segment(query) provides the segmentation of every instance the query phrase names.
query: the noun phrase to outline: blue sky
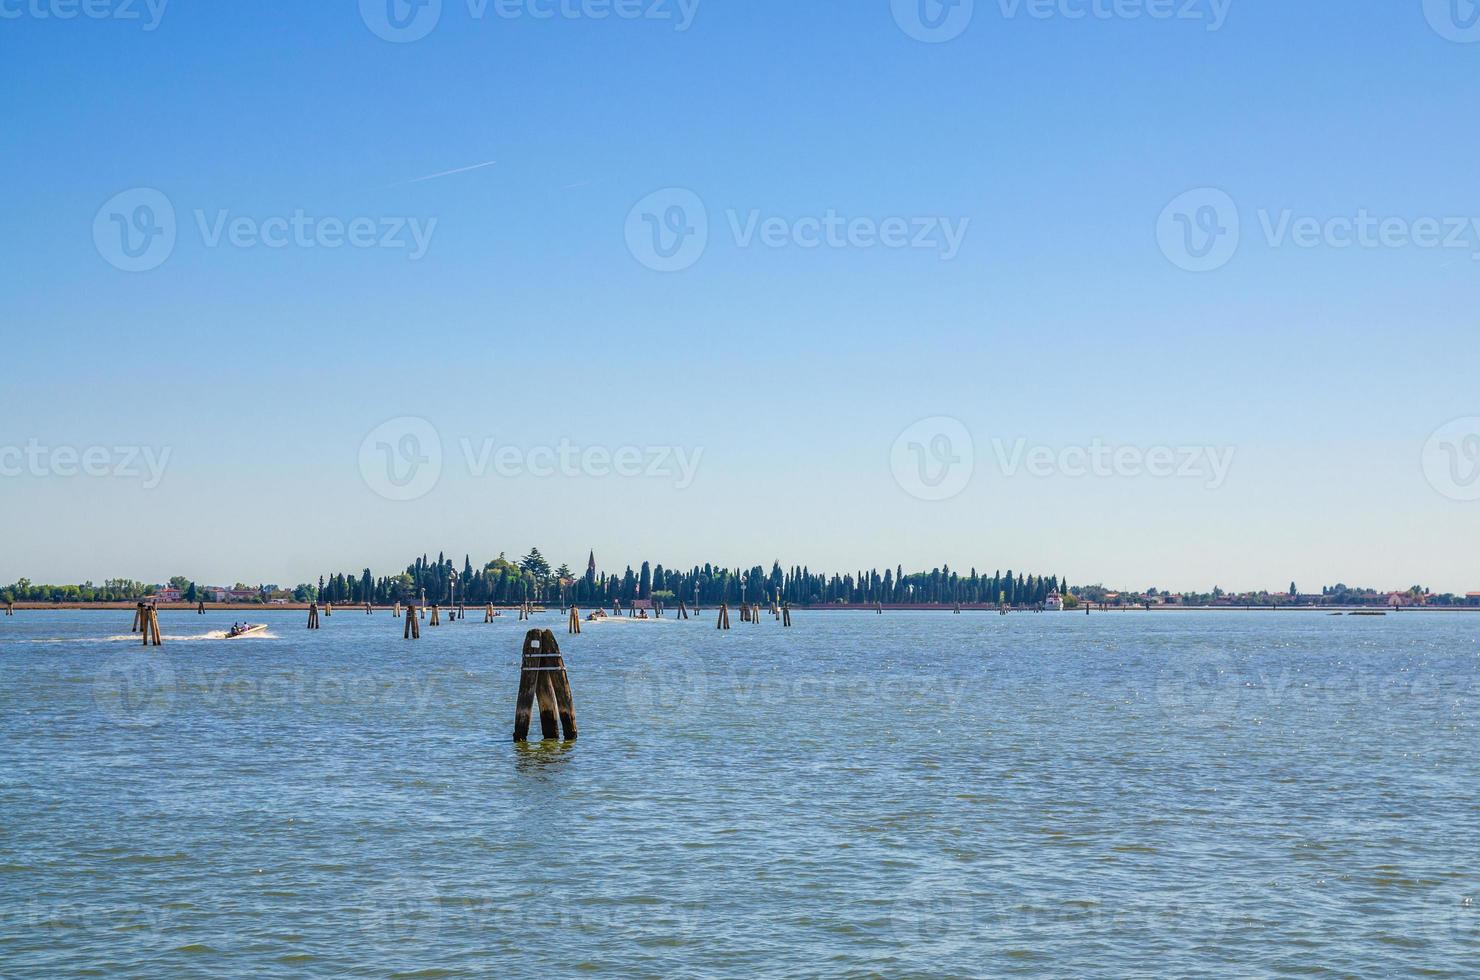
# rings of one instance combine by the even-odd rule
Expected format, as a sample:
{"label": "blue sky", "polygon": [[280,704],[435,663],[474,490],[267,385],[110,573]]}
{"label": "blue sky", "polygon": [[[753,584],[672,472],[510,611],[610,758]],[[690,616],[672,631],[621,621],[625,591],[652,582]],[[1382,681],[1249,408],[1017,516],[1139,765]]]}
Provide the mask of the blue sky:
{"label": "blue sky", "polygon": [[[293,583],[332,567],[390,572],[424,550],[487,557],[536,545],[557,561],[767,562],[845,569],[891,564],[1025,569],[1130,587],[1235,588],[1361,584],[1477,590],[1479,393],[1472,359],[1480,300],[1480,138],[1473,121],[1480,57],[1466,2],[1134,4],[992,0],[942,13],[955,37],[927,42],[912,4],[700,0],[682,31],[677,2],[629,7],[671,17],[591,17],[608,3],[445,0],[426,37],[387,42],[376,2],[218,4],[93,0],[98,17],[61,18],[68,0],[0,0],[0,55],[10,152],[0,156],[0,317],[6,325],[0,447],[107,449],[99,475],[71,474],[65,460],[0,468],[7,529],[0,579],[190,578]],[[745,242],[732,229],[772,220],[787,243],[832,216],[870,228],[965,229],[957,250]],[[1233,453],[1226,477],[1066,473],[1064,452],[1099,444],[1143,461],[1156,448]],[[657,272],[627,233],[665,219],[674,188],[701,202],[708,243],[681,271]],[[645,455],[644,474],[529,472],[559,447],[669,447],[699,459],[688,482]],[[442,450],[435,481],[412,500],[394,499],[367,459],[431,460],[371,432],[402,419],[425,420]],[[174,215],[175,245],[154,269],[126,272],[107,238],[136,217],[141,187],[159,192]],[[1188,272],[1169,204],[1208,188],[1226,194],[1239,228],[1194,196],[1184,220],[1219,219],[1232,256],[1208,272]],[[317,242],[359,219],[373,229],[374,248],[260,244],[297,215]],[[943,500],[909,479],[912,464],[952,466],[960,489]],[[899,437],[941,417],[971,445]],[[158,485],[116,449],[169,453]],[[1011,467],[1013,446],[1054,458],[1042,476]],[[506,473],[476,466],[488,445],[520,453]],[[1386,239],[1337,247],[1365,214]],[[1305,248],[1265,227],[1321,225]],[[1422,247],[1428,221],[1455,247]]]}

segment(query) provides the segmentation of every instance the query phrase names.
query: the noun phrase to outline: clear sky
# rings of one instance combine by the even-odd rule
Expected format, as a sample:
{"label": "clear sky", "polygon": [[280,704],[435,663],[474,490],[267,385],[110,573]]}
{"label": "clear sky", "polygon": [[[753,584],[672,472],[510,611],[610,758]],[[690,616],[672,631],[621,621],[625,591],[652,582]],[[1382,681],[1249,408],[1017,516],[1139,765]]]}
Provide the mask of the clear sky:
{"label": "clear sky", "polygon": [[[296,583],[331,568],[391,574],[422,551],[483,559],[537,545],[555,562],[632,562],[1011,568],[1135,588],[1316,588],[1324,584],[1480,590],[1480,388],[1475,367],[1480,312],[1480,29],[1469,1],[983,0],[947,8],[932,0],[484,0],[208,3],[184,0],[0,0],[6,151],[0,155],[0,514],[0,581],[120,578]],[[636,446],[641,463],[602,460]]]}

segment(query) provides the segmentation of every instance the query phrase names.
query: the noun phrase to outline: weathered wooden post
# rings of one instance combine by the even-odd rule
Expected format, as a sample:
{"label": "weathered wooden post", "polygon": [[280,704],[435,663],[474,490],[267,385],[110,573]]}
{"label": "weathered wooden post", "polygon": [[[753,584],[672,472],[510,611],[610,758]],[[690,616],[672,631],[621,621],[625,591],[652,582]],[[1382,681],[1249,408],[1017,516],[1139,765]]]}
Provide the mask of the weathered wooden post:
{"label": "weathered wooden post", "polygon": [[457,612],[457,618],[463,621],[466,617],[466,609],[465,604],[459,604]]}
{"label": "weathered wooden post", "polygon": [[882,615],[883,611],[881,601],[876,602],[876,614]]}
{"label": "weathered wooden post", "polygon": [[143,645],[162,646],[162,638],[156,608],[152,606],[146,606],[141,604],[138,613],[141,623],[142,639]]}
{"label": "weathered wooden post", "polygon": [[130,631],[132,633],[142,632],[145,607],[143,601],[136,604],[136,611]]}
{"label": "weathered wooden post", "polygon": [[788,628],[792,626],[791,617],[791,608],[789,603],[783,607],[782,614],[782,618],[783,626]]}
{"label": "weathered wooden post", "polygon": [[373,613],[372,606],[370,602],[365,602],[365,611],[366,615],[372,615]]}
{"label": "weathered wooden post", "polygon": [[417,613],[417,608],[413,605],[408,607],[405,619],[405,624],[403,634],[403,639],[411,640],[420,638],[420,619]]}
{"label": "weathered wooden post", "polygon": [[7,601],[6,603],[5,616],[14,616],[14,605],[12,601]]}
{"label": "weathered wooden post", "polygon": [[570,609],[568,625],[568,632],[572,634],[581,634],[581,621],[578,608],[573,605]]}
{"label": "weathered wooden post", "polygon": [[393,612],[393,618],[401,618],[401,604],[399,600],[394,603]]}
{"label": "weathered wooden post", "polygon": [[197,608],[197,615],[204,615],[206,611],[203,601],[199,601]]}
{"label": "weathered wooden post", "polygon": [[441,624],[440,613],[440,607],[434,603],[431,608],[430,618],[427,625],[434,626],[438,626]]}
{"label": "weathered wooden post", "polygon": [[311,603],[309,608],[307,629],[312,630],[316,630],[320,628],[319,619],[319,608],[317,603]]}
{"label": "weathered wooden post", "polygon": [[717,629],[722,630],[729,630],[731,627],[727,603],[722,603],[720,607],[717,622]]}
{"label": "weathered wooden post", "polygon": [[527,741],[534,704],[538,699],[542,734],[545,739],[559,738],[563,729],[565,740],[574,740],[578,737],[571,689],[562,656],[555,637],[551,631],[534,629],[527,633],[523,646],[521,662],[521,676],[516,705],[514,742]]}
{"label": "weathered wooden post", "polygon": [[324,616],[332,616],[333,607],[332,603],[326,603],[324,611]]}

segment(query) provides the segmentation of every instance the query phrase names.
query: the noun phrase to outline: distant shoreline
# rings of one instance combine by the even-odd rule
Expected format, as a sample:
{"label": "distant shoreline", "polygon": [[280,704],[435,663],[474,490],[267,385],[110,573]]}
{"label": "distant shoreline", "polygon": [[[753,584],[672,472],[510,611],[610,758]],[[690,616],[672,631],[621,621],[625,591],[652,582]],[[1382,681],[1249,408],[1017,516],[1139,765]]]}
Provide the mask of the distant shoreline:
{"label": "distant shoreline", "polygon": [[[1480,606],[1418,606],[1397,608],[1380,606],[1214,606],[1154,605],[1149,608],[1130,605],[1101,607],[1089,605],[1091,615],[1124,612],[1203,612],[1352,613],[1357,612],[1395,614],[1456,612],[1463,613],[1480,613]],[[14,604],[15,611],[133,611],[138,600],[109,603],[72,603],[18,602]],[[292,612],[306,613],[311,605],[307,603],[295,603],[264,605],[245,603],[207,603],[203,607],[209,612],[239,612],[243,613]],[[872,604],[837,604],[810,606],[792,604],[794,610],[806,612],[875,612],[879,607]],[[884,612],[924,612],[953,613],[956,607],[949,605],[925,604],[883,604]],[[162,612],[196,613],[196,603],[158,603],[157,608]],[[999,613],[999,606],[962,604],[961,612]],[[337,609],[347,615],[365,615],[364,605],[340,604]],[[1051,614],[1084,615],[1085,605]],[[517,612],[520,606],[493,604],[496,611]],[[373,612],[392,612],[394,606],[372,606]],[[1033,614],[1035,610],[1028,608],[1014,608],[1011,612]],[[707,604],[701,611],[717,610],[717,604]],[[546,606],[545,611],[560,612],[562,607]],[[595,611],[599,606],[581,606],[582,611]],[[668,606],[667,613],[676,614],[677,606]],[[482,610],[485,603],[465,608]]]}

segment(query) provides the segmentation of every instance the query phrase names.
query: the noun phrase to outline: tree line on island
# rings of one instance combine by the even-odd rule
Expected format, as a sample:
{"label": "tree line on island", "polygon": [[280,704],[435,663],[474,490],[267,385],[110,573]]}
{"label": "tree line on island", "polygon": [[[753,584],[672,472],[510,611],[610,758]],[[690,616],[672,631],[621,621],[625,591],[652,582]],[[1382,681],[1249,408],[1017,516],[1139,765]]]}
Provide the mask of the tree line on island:
{"label": "tree line on island", "polygon": [[184,602],[215,601],[224,591],[235,601],[283,601],[381,605],[418,603],[515,605],[523,602],[601,607],[647,599],[665,603],[778,602],[803,606],[844,604],[997,605],[1029,606],[1043,604],[1053,592],[1069,594],[1067,583],[1059,577],[997,571],[983,575],[974,568],[964,575],[944,565],[929,571],[905,572],[902,566],[845,573],[813,571],[809,566],[731,567],[708,563],[682,570],[646,561],[617,573],[598,571],[593,553],[579,574],[564,563],[554,569],[536,547],[521,559],[512,561],[503,554],[477,567],[467,555],[460,566],[444,555],[419,557],[400,574],[377,577],[369,567],[358,573],[332,573],[288,589],[274,585],[215,587],[175,575],[166,586],[148,585],[128,579],[110,579],[102,585],[36,585],[25,579],[0,590],[0,600],[19,602],[103,602],[147,599],[165,593]]}
{"label": "tree line on island", "polygon": [[443,554],[433,560],[423,555],[398,576],[378,578],[367,568],[357,575],[343,573],[323,576],[312,590],[314,600],[344,604],[410,602],[512,605],[524,602],[594,606],[629,605],[636,599],[709,604],[773,601],[798,605],[845,604],[987,604],[1032,605],[1045,603],[1051,593],[1067,591],[1060,577],[995,572],[985,576],[973,569],[964,576],[945,565],[927,572],[906,573],[901,566],[848,573],[813,572],[808,566],[757,565],[747,569],[706,564],[681,571],[645,561],[636,569],[628,565],[621,574],[599,572],[592,554],[583,573],[576,574],[565,563],[554,569],[536,547],[516,563],[503,554],[477,569],[466,555],[461,570]]}

